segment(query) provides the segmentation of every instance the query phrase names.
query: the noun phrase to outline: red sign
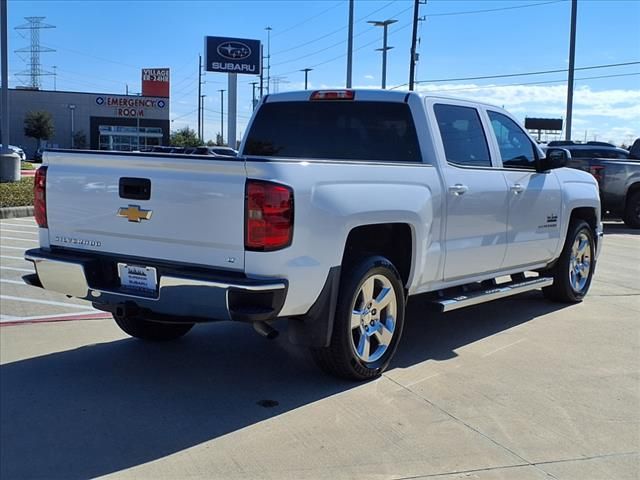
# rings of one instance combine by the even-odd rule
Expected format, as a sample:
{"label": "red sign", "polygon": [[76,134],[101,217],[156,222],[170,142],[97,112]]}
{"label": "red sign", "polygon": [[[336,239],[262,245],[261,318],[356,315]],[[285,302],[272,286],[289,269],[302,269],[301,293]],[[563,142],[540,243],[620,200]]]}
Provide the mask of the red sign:
{"label": "red sign", "polygon": [[170,85],[169,81],[170,73],[170,68],[150,68],[148,69],[142,69],[142,96],[163,97],[170,97],[169,91]]}

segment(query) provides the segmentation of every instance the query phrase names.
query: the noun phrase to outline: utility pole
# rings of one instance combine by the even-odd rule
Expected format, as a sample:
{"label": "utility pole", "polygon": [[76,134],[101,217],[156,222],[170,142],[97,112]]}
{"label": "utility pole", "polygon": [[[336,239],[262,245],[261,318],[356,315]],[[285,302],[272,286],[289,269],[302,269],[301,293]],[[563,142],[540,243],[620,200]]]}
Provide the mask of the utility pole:
{"label": "utility pole", "polygon": [[255,110],[257,104],[256,93],[256,88],[259,82],[250,82],[250,85],[252,85],[252,109]]}
{"label": "utility pole", "polygon": [[54,91],[57,91],[57,81],[56,83],[57,77],[57,67],[55,64],[53,67],[54,73],[53,71],[54,83]]}
{"label": "utility pole", "polygon": [[420,0],[414,0],[413,24],[412,39],[410,55],[409,82],[409,90],[412,91],[414,90],[415,73],[416,57],[417,35],[419,14],[419,10]]}
{"label": "utility pole", "polygon": [[201,98],[201,102],[202,108],[201,115],[201,119],[200,124],[201,122],[202,136],[202,142],[204,145],[205,141],[205,132],[204,121],[205,99],[206,95],[202,93]]}
{"label": "utility pole", "polygon": [[397,20],[392,19],[388,19],[383,21],[370,21],[366,22],[375,26],[379,26],[383,27],[383,47],[380,49],[376,49],[376,51],[382,51],[382,89],[386,89],[386,75],[387,55],[387,51],[395,47],[387,46],[388,28],[389,25],[397,22]]}
{"label": "utility pole", "polygon": [[261,64],[259,82],[259,92],[260,98],[262,98],[264,94],[264,62],[265,58],[263,54],[263,48],[262,43],[260,47]]}
{"label": "utility pole", "polygon": [[306,68],[299,71],[304,72],[305,75],[304,88],[306,91],[308,87],[308,72],[312,71],[314,69],[310,68]]}
{"label": "utility pole", "polygon": [[20,160],[17,154],[10,151],[8,145],[10,144],[9,131],[8,78],[8,49],[7,0],[0,0],[0,49],[1,53],[0,65],[2,84],[1,90],[0,115],[0,182],[10,182],[19,181],[21,177]]}
{"label": "utility pole", "polygon": [[221,98],[221,115],[220,134],[221,138],[220,139],[222,144],[224,145],[224,95],[225,89],[219,89],[220,94]]}
{"label": "utility pole", "polygon": [[572,115],[574,80],[575,58],[576,25],[577,13],[577,0],[572,0],[571,7],[570,49],[569,56],[568,84],[567,91],[566,123],[565,134],[565,140],[571,140],[572,122]]}
{"label": "utility pole", "polygon": [[348,29],[347,62],[346,88],[352,88],[352,74],[353,52],[353,36],[354,14],[354,0],[349,0],[349,12]]}
{"label": "utility pole", "polygon": [[268,40],[267,38],[267,94],[271,93],[270,92],[270,38],[272,29],[273,28],[269,26],[264,29],[267,31]]}
{"label": "utility pole", "polygon": [[203,56],[199,55],[198,78],[198,137],[201,143],[202,143],[201,115],[202,106],[201,103],[202,99],[201,94],[201,89],[202,81],[201,83],[202,69],[202,57]]}

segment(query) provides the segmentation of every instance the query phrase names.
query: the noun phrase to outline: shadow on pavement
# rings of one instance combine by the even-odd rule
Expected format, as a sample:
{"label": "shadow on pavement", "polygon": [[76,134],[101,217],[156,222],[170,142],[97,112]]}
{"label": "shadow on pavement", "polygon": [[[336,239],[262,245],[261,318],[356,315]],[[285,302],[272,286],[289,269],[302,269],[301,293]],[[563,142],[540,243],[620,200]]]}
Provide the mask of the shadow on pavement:
{"label": "shadow on pavement", "polygon": [[[201,326],[176,343],[150,344],[131,339],[93,345],[6,364],[0,367],[0,478],[55,478],[76,479],[100,476],[158,459],[352,388],[359,384],[335,379],[320,373],[302,350],[288,345],[285,334],[275,341],[268,341],[256,335],[245,325],[222,323]],[[538,291],[515,298],[471,308],[445,315],[426,313],[421,299],[410,302],[404,338],[391,368],[414,365],[427,360],[444,360],[456,356],[455,349],[513,327],[563,307],[543,300]]]}

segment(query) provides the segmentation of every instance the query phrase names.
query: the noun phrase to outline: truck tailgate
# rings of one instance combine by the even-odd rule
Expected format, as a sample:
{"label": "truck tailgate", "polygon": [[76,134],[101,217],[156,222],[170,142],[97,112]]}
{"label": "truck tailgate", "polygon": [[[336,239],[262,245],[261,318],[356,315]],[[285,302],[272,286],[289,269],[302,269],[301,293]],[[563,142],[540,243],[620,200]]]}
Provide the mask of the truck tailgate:
{"label": "truck tailgate", "polygon": [[[244,162],[233,158],[222,160],[206,157],[198,158],[174,155],[132,154],[117,154],[49,152],[45,158],[48,164],[47,181],[47,209],[50,245],[56,246],[151,259],[167,260],[234,270],[244,270],[244,201],[246,176]],[[144,184],[150,185],[149,195],[145,194]]]}

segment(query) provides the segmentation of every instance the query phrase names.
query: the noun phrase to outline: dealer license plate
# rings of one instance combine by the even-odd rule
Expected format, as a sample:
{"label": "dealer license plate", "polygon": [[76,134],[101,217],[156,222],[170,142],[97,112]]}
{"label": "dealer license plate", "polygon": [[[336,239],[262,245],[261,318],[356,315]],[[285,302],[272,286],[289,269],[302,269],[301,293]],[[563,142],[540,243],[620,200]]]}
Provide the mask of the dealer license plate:
{"label": "dealer license plate", "polygon": [[155,293],[157,289],[157,274],[155,268],[143,266],[118,263],[118,271],[122,288],[147,293]]}

